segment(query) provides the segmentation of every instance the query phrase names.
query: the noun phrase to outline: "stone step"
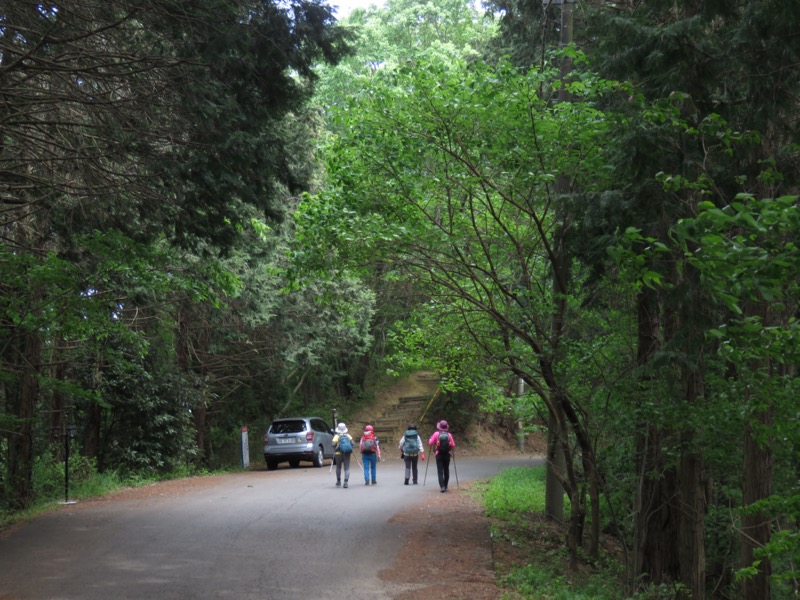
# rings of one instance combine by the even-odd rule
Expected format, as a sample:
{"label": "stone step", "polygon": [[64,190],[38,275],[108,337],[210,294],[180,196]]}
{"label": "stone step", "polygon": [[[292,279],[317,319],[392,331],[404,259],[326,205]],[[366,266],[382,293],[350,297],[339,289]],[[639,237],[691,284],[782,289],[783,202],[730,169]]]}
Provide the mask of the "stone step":
{"label": "stone step", "polygon": [[[391,457],[397,450],[397,444],[404,434],[408,423],[412,422],[417,423],[436,392],[436,383],[440,380],[434,373],[422,373],[416,375],[417,380],[426,383],[425,387],[430,389],[428,393],[409,396],[402,396],[395,399],[391,405],[387,407],[378,414],[372,415],[371,423],[377,436],[380,440],[383,450]],[[357,427],[364,426],[360,423]]]}
{"label": "stone step", "polygon": [[398,427],[407,424],[408,418],[412,416],[412,414],[418,414],[415,412],[413,413],[396,413],[390,416],[385,416],[377,419],[373,426],[377,425],[386,426],[390,424],[394,427]]}
{"label": "stone step", "polygon": [[389,424],[394,427],[398,427],[405,426],[410,420],[414,421],[419,414],[419,411],[415,411],[403,412],[399,411],[388,415],[382,415],[380,418],[376,419],[374,425],[380,425],[385,426]]}
{"label": "stone step", "polygon": [[430,400],[430,396],[410,396],[406,397],[401,397],[397,399],[401,403],[426,403]]}
{"label": "stone step", "polygon": [[437,374],[433,373],[429,373],[425,374],[417,374],[416,377],[419,381],[438,382],[440,378]]}

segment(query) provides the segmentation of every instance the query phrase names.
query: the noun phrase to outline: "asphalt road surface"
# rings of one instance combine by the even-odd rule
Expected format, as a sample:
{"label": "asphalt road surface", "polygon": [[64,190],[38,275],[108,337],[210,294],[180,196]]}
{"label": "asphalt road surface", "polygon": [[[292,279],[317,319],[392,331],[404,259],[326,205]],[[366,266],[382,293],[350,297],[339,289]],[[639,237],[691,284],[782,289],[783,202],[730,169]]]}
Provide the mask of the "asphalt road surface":
{"label": "asphalt road surface", "polygon": [[[353,460],[349,489],[337,488],[329,466],[291,469],[283,465],[276,471],[253,471],[216,476],[183,494],[155,494],[106,502],[91,502],[58,509],[0,537],[0,600],[233,599],[242,600],[325,599],[339,598],[379,600],[392,598],[390,592],[377,576],[380,570],[390,567],[404,542],[407,525],[389,523],[392,515],[424,502],[427,495],[439,494],[434,462],[429,465],[425,487],[422,480],[426,463],[420,463],[420,485],[403,486],[402,460],[390,459],[378,464],[378,486],[364,486],[363,474]],[[466,459],[455,458],[459,483],[485,478],[506,467],[531,464],[529,457]],[[451,466],[451,489],[455,488],[455,473]]]}

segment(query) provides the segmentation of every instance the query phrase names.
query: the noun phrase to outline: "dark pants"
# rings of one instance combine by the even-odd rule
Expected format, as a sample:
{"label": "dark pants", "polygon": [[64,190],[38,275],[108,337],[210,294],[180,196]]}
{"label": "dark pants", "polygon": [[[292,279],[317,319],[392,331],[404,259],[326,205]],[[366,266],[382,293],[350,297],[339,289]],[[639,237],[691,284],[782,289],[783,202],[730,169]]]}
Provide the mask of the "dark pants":
{"label": "dark pants", "polygon": [[404,455],[405,467],[405,480],[407,483],[412,476],[413,478],[413,483],[416,484],[418,483],[418,462],[419,456],[417,455],[412,456],[408,455]]}
{"label": "dark pants", "polygon": [[350,463],[351,453],[347,452],[348,453],[336,453],[336,473],[337,481],[341,480],[342,468],[344,465],[344,479],[346,483],[349,479],[350,471]]}
{"label": "dark pants", "polygon": [[437,471],[440,488],[447,489],[450,475],[449,469],[451,456],[449,454],[442,456],[437,454],[436,459]]}

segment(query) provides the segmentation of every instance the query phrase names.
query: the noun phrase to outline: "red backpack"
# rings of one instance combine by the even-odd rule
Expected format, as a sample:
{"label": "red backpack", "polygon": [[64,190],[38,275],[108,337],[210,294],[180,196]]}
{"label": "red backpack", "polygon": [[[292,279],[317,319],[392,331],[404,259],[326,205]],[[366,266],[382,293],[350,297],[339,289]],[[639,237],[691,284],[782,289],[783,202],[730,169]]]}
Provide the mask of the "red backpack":
{"label": "red backpack", "polygon": [[377,439],[373,433],[369,432],[363,436],[361,443],[361,450],[362,454],[374,454],[376,451],[377,443]]}

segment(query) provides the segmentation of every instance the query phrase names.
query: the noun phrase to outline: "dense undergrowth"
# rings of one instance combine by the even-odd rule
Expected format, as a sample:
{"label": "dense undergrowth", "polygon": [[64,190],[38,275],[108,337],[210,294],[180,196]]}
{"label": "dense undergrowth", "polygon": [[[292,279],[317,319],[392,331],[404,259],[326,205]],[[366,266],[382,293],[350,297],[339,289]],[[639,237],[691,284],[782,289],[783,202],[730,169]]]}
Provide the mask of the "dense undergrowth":
{"label": "dense undergrowth", "polygon": [[13,510],[8,506],[0,505],[0,530],[17,522],[23,522],[49,510],[61,503],[77,501],[105,495],[120,489],[143,486],[159,481],[209,474],[207,470],[188,465],[174,468],[168,473],[160,473],[153,471],[145,471],[125,473],[112,470],[98,471],[95,460],[78,455],[70,457],[67,469],[63,460],[52,457],[40,457],[34,462],[32,496],[30,507],[22,511]]}
{"label": "dense undergrowth", "polygon": [[[634,592],[627,592],[623,575],[624,565],[618,542],[615,538],[605,539],[598,560],[582,560],[577,571],[570,570],[568,552],[565,542],[566,531],[559,525],[545,518],[545,466],[512,468],[501,472],[489,482],[481,484],[478,488],[483,504],[491,522],[496,571],[499,585],[506,591],[501,600],[670,600],[677,597],[684,597],[685,589],[680,582],[645,586]],[[795,598],[790,585],[776,578],[772,598]],[[790,565],[781,568],[787,573],[793,573]]]}
{"label": "dense undergrowth", "polygon": [[491,534],[496,545],[505,545],[510,552],[495,552],[495,557],[501,556],[507,557],[507,562],[496,562],[500,586],[506,591],[502,600],[619,600],[624,594],[618,574],[621,566],[613,556],[603,557],[602,566],[589,568],[585,565],[577,572],[570,572],[567,566],[568,558],[561,527],[544,519],[545,497],[545,467],[520,467],[505,470],[479,488],[486,511],[492,522]]}

